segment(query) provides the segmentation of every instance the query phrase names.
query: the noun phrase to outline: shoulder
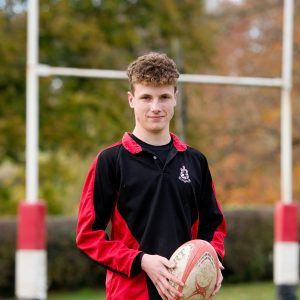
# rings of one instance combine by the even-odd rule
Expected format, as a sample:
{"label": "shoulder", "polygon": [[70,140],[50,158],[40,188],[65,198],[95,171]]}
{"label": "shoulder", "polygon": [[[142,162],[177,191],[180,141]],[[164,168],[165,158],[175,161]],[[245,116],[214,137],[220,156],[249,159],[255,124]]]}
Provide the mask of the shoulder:
{"label": "shoulder", "polygon": [[198,160],[202,163],[207,164],[207,159],[205,155],[200,151],[190,146],[187,146],[187,150],[186,151],[189,156],[193,159],[197,159]]}
{"label": "shoulder", "polygon": [[122,146],[122,142],[120,141],[117,142],[111,145],[100,150],[97,155],[96,159],[98,166],[101,162],[101,164],[113,164],[116,162],[120,149]]}
{"label": "shoulder", "polygon": [[122,141],[119,141],[107,147],[100,150],[98,154],[98,156],[100,156],[104,158],[111,158],[117,155],[119,151],[122,146]]}

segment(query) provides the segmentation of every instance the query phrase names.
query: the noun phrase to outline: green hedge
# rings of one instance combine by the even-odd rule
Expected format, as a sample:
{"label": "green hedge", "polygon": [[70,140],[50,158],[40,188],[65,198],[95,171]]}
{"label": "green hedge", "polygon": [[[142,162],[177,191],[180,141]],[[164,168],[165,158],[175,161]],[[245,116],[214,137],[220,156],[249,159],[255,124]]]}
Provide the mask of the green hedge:
{"label": "green hedge", "polygon": [[76,218],[56,218],[48,219],[48,280],[49,288],[52,289],[60,288],[67,289],[88,286],[94,286],[99,287],[100,285],[104,285],[105,279],[105,270],[89,259],[81,252],[76,247],[75,242]]}
{"label": "green hedge", "polygon": [[14,283],[14,279],[15,261],[14,262],[15,254],[15,241],[16,223],[14,219],[4,218],[6,219],[0,219],[0,295],[4,295],[3,296],[12,294],[13,290]]}
{"label": "green hedge", "polygon": [[259,210],[235,210],[226,212],[227,229],[228,235],[225,241],[225,245],[226,253],[224,261],[225,270],[223,271],[225,280],[231,282],[255,281],[262,280],[271,280],[273,275],[273,210],[269,209],[261,209]]}
{"label": "green hedge", "polygon": [[[232,282],[266,280],[272,280],[273,224],[273,212],[271,209],[239,210],[225,211],[227,222],[228,236],[226,240],[226,256],[224,262],[225,269],[224,274],[226,282]],[[54,217],[48,217],[48,279],[49,289],[71,289],[89,286],[91,287],[104,285],[105,272],[103,268],[92,262],[83,255],[75,246],[75,238],[76,218]],[[15,219],[7,219],[0,219],[0,295],[9,295],[14,293],[14,266],[16,230]]]}

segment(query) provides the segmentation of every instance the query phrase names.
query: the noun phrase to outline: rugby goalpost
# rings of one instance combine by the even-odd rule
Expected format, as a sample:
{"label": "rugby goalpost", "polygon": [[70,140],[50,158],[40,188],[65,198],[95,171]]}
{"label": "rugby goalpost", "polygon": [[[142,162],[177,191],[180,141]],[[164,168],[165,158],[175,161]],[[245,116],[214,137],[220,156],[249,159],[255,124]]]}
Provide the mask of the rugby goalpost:
{"label": "rugby goalpost", "polygon": [[[38,156],[39,106],[38,102],[39,77],[48,76],[71,76],[112,79],[127,79],[125,72],[116,70],[88,69],[57,67],[40,64],[38,60],[39,47],[38,38],[39,19],[38,0],[28,0],[27,33],[26,118],[26,197],[19,207],[18,216],[16,262],[16,282],[15,291],[17,299],[47,299],[47,272],[46,227],[45,223],[46,213],[46,207],[38,198]],[[282,68],[281,78],[216,76],[211,75],[185,74],[180,75],[179,82],[185,83],[267,87],[279,88],[281,92],[281,201],[275,206],[274,272],[274,282],[277,287],[277,298],[283,300],[296,299],[296,289],[299,278],[298,270],[299,250],[297,228],[297,205],[292,202],[292,117],[291,98],[292,78],[293,32],[294,10],[294,0],[284,0],[283,35]]]}

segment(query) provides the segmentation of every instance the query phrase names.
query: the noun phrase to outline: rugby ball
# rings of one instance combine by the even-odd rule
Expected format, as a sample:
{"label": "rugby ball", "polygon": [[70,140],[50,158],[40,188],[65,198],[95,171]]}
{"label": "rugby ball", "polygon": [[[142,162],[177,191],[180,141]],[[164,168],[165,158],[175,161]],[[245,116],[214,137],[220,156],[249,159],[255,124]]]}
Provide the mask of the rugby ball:
{"label": "rugby ball", "polygon": [[197,239],[199,240],[192,240],[185,243],[176,250],[169,260],[175,263],[175,268],[168,270],[185,284],[183,288],[172,282],[171,284],[184,295],[180,298],[176,298],[183,300],[206,300],[210,298],[215,288],[218,278],[218,273],[219,265],[217,253],[210,243],[206,241]]}

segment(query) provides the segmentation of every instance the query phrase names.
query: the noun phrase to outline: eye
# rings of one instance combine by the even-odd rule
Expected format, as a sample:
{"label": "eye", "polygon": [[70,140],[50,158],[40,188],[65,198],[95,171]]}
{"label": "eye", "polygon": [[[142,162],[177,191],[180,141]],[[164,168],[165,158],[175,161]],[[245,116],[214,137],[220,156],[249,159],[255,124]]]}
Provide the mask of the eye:
{"label": "eye", "polygon": [[151,100],[151,97],[148,95],[143,95],[143,97],[142,95],[140,99],[144,101],[148,101],[147,102]]}
{"label": "eye", "polygon": [[163,101],[167,101],[167,100],[171,99],[171,95],[165,94],[161,96],[161,100]]}

